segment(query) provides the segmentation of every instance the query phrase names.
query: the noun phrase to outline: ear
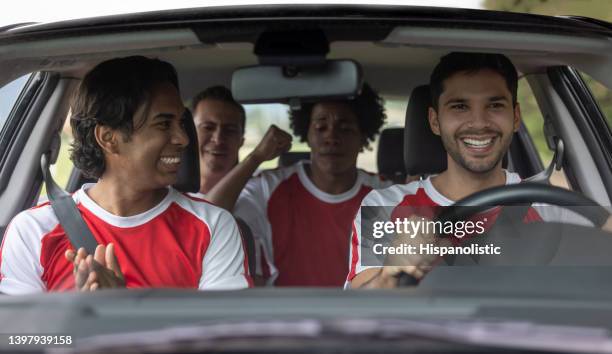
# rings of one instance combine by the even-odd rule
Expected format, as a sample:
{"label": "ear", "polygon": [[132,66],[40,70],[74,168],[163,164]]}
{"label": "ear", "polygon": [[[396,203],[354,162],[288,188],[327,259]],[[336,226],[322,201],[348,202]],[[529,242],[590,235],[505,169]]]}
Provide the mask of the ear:
{"label": "ear", "polygon": [[245,140],[244,135],[241,139],[240,144],[239,142],[239,147],[240,149],[243,145]]}
{"label": "ear", "polygon": [[110,127],[101,125],[96,125],[94,132],[96,141],[103,151],[107,154],[118,154],[118,143],[117,145],[118,132]]}
{"label": "ear", "polygon": [[428,110],[428,118],[429,124],[431,129],[434,134],[440,136],[440,128],[439,124],[438,115],[436,111],[433,107],[429,107]]}
{"label": "ear", "polygon": [[518,102],[515,104],[514,111],[514,123],[513,121],[514,132],[518,131],[519,129],[522,118],[520,107],[519,103]]}

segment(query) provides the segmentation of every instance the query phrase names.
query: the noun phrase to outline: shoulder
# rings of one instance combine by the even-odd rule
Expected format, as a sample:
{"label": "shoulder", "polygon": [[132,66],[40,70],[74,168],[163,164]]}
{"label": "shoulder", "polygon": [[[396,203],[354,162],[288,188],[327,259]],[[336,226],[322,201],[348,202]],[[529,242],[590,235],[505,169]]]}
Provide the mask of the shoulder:
{"label": "shoulder", "polygon": [[265,170],[258,172],[254,177],[250,178],[242,192],[241,196],[251,195],[255,194],[261,197],[267,198],[279,185],[293,176],[297,176],[301,167],[300,163],[293,164],[295,165],[284,167],[280,167],[273,169]]}
{"label": "shoulder", "polygon": [[48,202],[37,206],[23,211],[19,213],[13,218],[8,226],[4,237],[10,241],[12,238],[16,237],[29,244],[39,244],[42,240],[44,236],[49,234],[58,227],[59,222],[50,204]]}
{"label": "shoulder", "polygon": [[281,181],[287,179],[293,175],[298,173],[298,171],[303,164],[299,162],[293,165],[284,167],[279,167],[272,169],[263,170],[257,173],[251,180],[258,180],[269,183],[273,183],[276,181]]}
{"label": "shoulder", "polygon": [[506,174],[506,183],[507,185],[512,184],[517,184],[521,182],[522,180],[519,174],[514,172],[512,172],[505,170]]}
{"label": "shoulder", "polygon": [[358,174],[360,175],[361,183],[365,186],[370,187],[374,189],[379,189],[388,187],[394,184],[389,180],[385,180],[381,175],[369,172],[362,169],[358,169]]}
{"label": "shoulder", "polygon": [[361,205],[384,206],[396,206],[408,195],[415,195],[420,187],[422,189],[422,185],[421,181],[414,181],[407,184],[397,184],[381,189],[373,189],[364,199]]}
{"label": "shoulder", "polygon": [[206,224],[212,226],[219,222],[221,220],[227,220],[228,218],[232,218],[231,214],[226,210],[201,197],[183,193],[173,189],[171,191],[174,204],[175,203],[185,211],[193,215]]}
{"label": "shoulder", "polygon": [[49,202],[45,202],[36,206],[18,213],[11,221],[10,226],[21,228],[46,230],[50,231],[56,227],[59,223],[54,211]]}

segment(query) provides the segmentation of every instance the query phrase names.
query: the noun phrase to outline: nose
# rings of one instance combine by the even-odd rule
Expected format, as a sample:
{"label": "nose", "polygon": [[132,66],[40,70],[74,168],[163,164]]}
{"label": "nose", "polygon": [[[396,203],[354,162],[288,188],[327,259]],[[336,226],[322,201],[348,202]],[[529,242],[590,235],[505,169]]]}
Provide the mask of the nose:
{"label": "nose", "polygon": [[482,128],[489,127],[490,123],[489,116],[489,112],[484,108],[479,108],[481,109],[476,109],[474,110],[469,123],[468,125],[474,128]]}
{"label": "nose", "polygon": [[184,127],[180,124],[174,130],[173,128],[173,133],[171,139],[172,144],[180,146],[184,148],[185,147],[189,144],[189,138],[186,132]]}
{"label": "nose", "polygon": [[221,133],[222,134],[221,130],[218,126],[213,132],[211,136],[211,141],[216,144],[220,143],[222,139]]}
{"label": "nose", "polygon": [[328,127],[329,128],[325,130],[324,135],[326,143],[333,145],[338,145],[340,142],[340,126],[337,124],[332,124]]}

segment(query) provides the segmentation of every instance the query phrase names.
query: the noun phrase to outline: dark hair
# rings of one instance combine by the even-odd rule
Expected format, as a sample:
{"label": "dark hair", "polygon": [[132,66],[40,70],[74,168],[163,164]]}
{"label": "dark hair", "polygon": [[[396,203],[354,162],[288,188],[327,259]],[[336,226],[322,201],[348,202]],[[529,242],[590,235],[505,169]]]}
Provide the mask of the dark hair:
{"label": "dark hair", "polygon": [[[365,137],[364,146],[367,147],[372,142],[382,126],[385,123],[386,117],[383,98],[378,95],[367,83],[364,83],[360,93],[355,99],[342,101],[348,104],[357,117],[360,130]],[[290,126],[296,136],[300,137],[301,142],[306,142],[310,123],[311,114],[313,109],[317,102],[306,102],[301,105],[300,109],[296,110],[290,110]]]}
{"label": "dark hair", "polygon": [[178,80],[176,71],[171,64],[157,59],[152,59],[140,56],[113,59],[102,62],[85,75],[72,101],[70,121],[74,138],[70,157],[74,164],[78,168],[88,177],[99,178],[105,170],[105,161],[103,152],[95,137],[95,126],[100,125],[119,130],[127,141],[135,130],[142,126],[143,121],[136,125],[134,121],[136,112],[142,104],[146,104],[155,86],[165,83],[170,83],[178,89]]}
{"label": "dark hair", "polygon": [[224,86],[219,85],[210,87],[204,90],[195,96],[192,101],[192,112],[194,113],[199,103],[207,99],[212,99],[221,101],[230,104],[234,106],[239,110],[241,115],[241,120],[242,130],[244,133],[245,127],[245,118],[246,116],[244,107],[234,99],[232,93],[228,88]]}
{"label": "dark hair", "polygon": [[430,88],[433,108],[437,111],[439,98],[444,90],[443,83],[446,79],[459,72],[473,73],[485,69],[491,70],[501,75],[505,80],[508,88],[512,96],[512,102],[515,106],[517,99],[517,94],[518,78],[516,68],[506,56],[500,54],[480,53],[471,53],[453,52],[441,58],[440,61],[434,69],[430,77]]}

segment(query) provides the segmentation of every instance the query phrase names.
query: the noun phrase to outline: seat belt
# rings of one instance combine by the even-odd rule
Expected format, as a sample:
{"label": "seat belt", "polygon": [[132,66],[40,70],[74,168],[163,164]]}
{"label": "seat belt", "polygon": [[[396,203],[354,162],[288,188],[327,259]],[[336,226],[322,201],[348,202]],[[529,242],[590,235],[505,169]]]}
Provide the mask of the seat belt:
{"label": "seat belt", "polygon": [[59,187],[53,179],[50,173],[49,166],[49,153],[46,153],[41,156],[41,165],[43,176],[48,198],[52,208],[66,234],[75,250],[83,248],[87,251],[87,253],[93,255],[98,244],[95,238],[83,219],[71,195]]}

